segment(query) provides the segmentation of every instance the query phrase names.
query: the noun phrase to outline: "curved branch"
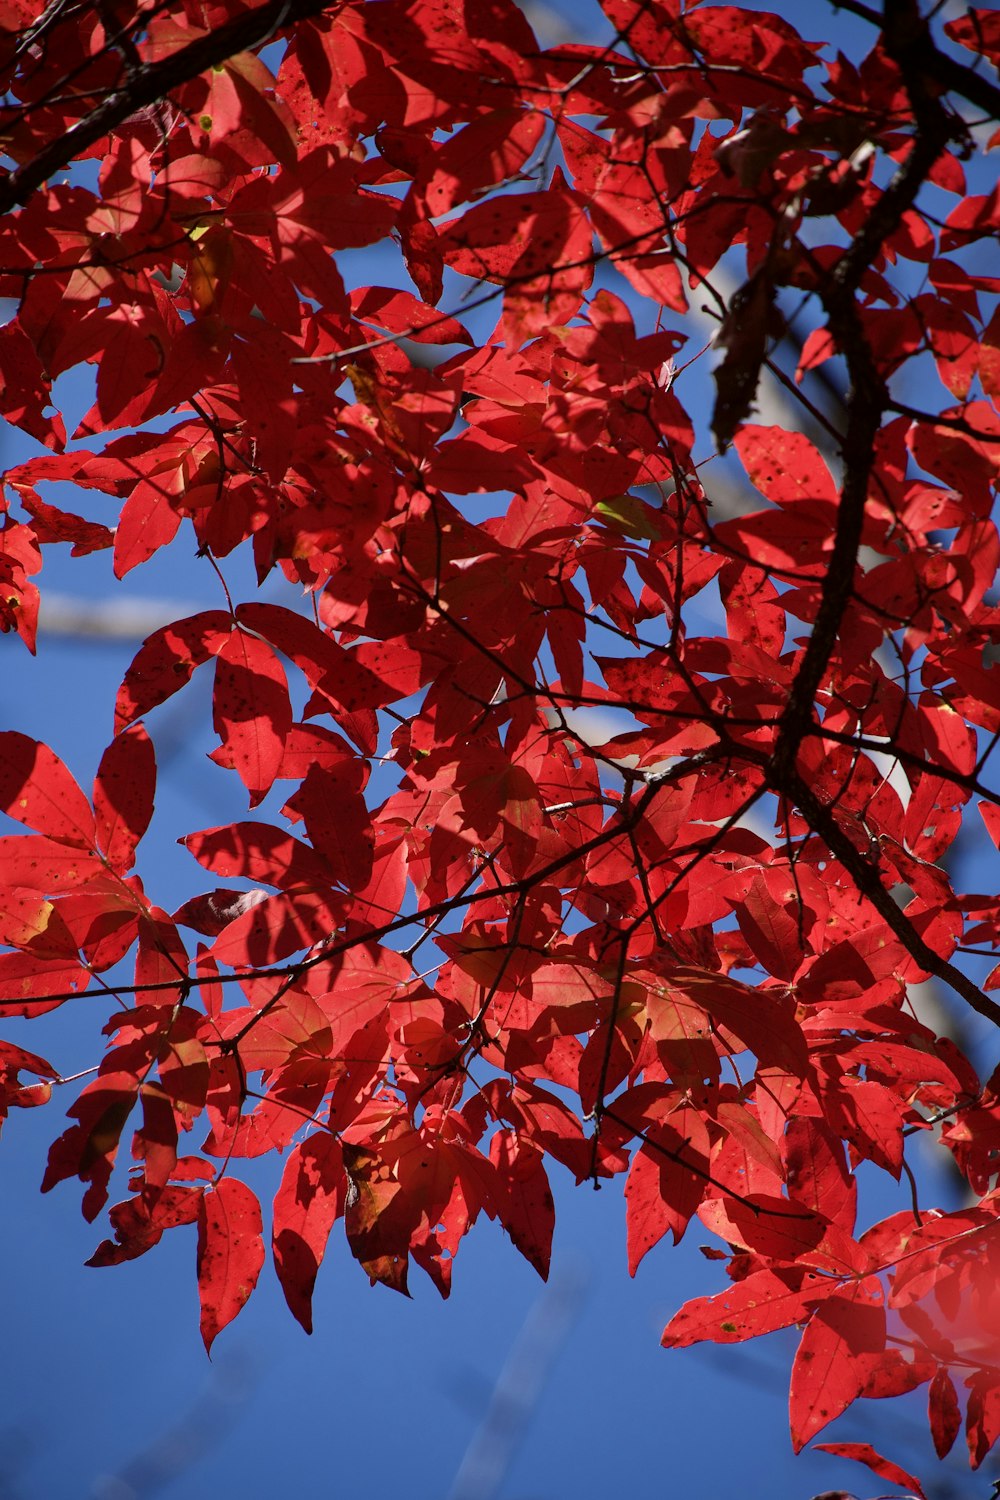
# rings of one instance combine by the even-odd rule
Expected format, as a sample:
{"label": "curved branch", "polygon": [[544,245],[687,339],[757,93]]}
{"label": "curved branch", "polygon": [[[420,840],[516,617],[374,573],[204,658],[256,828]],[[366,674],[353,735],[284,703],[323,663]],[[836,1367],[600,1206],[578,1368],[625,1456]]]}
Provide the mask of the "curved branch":
{"label": "curved branch", "polygon": [[794,802],[812,829],[827,845],[831,852],[848,873],[857,889],[871,904],[921,968],[941,979],[976,1011],[994,1024],[1000,1026],[1000,1006],[986,997],[978,987],[960,970],[931,949],[886,888],[873,865],[860,853],[839,826],[829,808],[823,805],[800,776],[794,771],[779,790]]}
{"label": "curved branch", "polygon": [[[974,104],[992,118],[1000,118],[1000,89],[975,69],[941,52],[930,37],[924,21],[919,31],[900,47],[900,38],[895,41],[897,52],[893,51],[887,26],[887,49],[901,67],[904,59],[909,68],[918,69],[946,89],[959,95]],[[877,27],[883,27],[883,16],[860,0],[830,0],[834,10],[845,10]]]}

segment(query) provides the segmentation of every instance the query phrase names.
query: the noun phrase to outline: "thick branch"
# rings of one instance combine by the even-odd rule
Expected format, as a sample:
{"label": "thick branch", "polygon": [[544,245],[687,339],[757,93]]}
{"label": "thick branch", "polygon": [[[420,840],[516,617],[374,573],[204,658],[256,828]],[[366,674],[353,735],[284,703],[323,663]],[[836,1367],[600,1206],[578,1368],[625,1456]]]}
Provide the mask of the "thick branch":
{"label": "thick branch", "polygon": [[[887,35],[887,50],[902,67],[905,55],[906,70],[924,73],[946,89],[959,95],[983,110],[989,118],[1000,119],[1000,89],[974,67],[940,52],[923,23],[908,45],[904,43],[905,53],[900,56],[900,38],[895,39],[896,51]],[[834,10],[845,10],[877,26],[883,26],[883,20],[878,11],[858,0],[831,0]]]}
{"label": "thick branch", "polygon": [[[841,451],[844,471],[833,550],[823,585],[819,609],[782,717],[773,762],[780,781],[792,771],[802,738],[810,726],[816,693],[828,667],[852,594],[869,484],[874,464],[874,444],[890,399],[866,338],[855,296],[865,271],[879,253],[886,239],[897,229],[949,139],[952,125],[939,102],[930,98],[918,80],[911,95],[918,128],[909,156],[836,266],[829,285],[820,292],[833,337],[845,359],[850,377],[846,429]],[[893,7],[892,0],[887,0],[887,14]]]}
{"label": "thick branch", "polygon": [[768,770],[770,786],[795,804],[920,967],[942,979],[978,1013],[1000,1025],[1000,1010],[962,972],[931,949],[892,898],[874,865],[862,856],[797,771],[797,755],[804,736],[814,730],[815,699],[836,646],[852,594],[868,490],[875,463],[874,444],[890,399],[867,340],[856,297],[864,273],[899,225],[954,131],[951,118],[928,84],[927,56],[938,56],[914,0],[885,0],[883,33],[886,49],[902,70],[917,126],[910,154],[835,267],[828,284],[820,293],[833,337],[845,359],[850,377],[846,428],[842,451],[844,473],[833,548],[813,629],[788,696]]}
{"label": "thick branch", "polygon": [[238,53],[268,41],[277,31],[330,9],[330,0],[268,0],[258,8],[244,13],[165,58],[132,72],[115,92],[61,136],[51,141],[38,155],[10,173],[0,188],[0,213],[6,213],[27,202],[33,193],[53,174],[65,168],[85,150],[139,110],[164,99],[169,91]]}
{"label": "thick branch", "polygon": [[780,790],[796,805],[813,830],[827,845],[831,852],[848,873],[858,890],[870,903],[920,966],[943,981],[975,1010],[995,1025],[1000,1025],[1000,1006],[988,999],[964,973],[931,949],[885,887],[876,868],[856,848],[839,826],[829,808],[823,805],[800,776],[794,771]]}

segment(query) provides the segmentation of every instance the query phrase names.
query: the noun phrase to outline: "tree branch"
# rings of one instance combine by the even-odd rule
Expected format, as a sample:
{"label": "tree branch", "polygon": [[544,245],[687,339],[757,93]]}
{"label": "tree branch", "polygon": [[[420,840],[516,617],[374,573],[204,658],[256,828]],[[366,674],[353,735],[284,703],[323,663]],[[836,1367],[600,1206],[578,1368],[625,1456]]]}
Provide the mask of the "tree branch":
{"label": "tree branch", "polygon": [[139,110],[164,99],[169,91],[238,53],[268,41],[279,30],[319,14],[330,7],[330,0],[268,0],[258,8],[244,13],[165,58],[132,71],[112,94],[87,116],[51,142],[33,158],[11,172],[0,188],[0,215],[28,202],[29,198],[55,173],[65,168],[85,150]]}
{"label": "tree branch", "polygon": [[[900,49],[904,53],[908,68],[931,77],[946,89],[958,94],[981,109],[992,118],[1000,117],[1000,89],[975,69],[941,52],[930,36],[925,23],[922,19],[920,29],[909,42],[901,44],[899,36],[894,40],[898,51],[893,51],[887,34],[887,50],[897,63],[903,65]],[[874,9],[858,0],[831,0],[833,10],[845,10],[878,27],[884,26],[883,17]]]}
{"label": "tree branch", "polygon": [[885,888],[877,868],[860,853],[797,771],[798,752],[805,734],[822,731],[814,722],[816,694],[827,671],[851,600],[868,490],[875,463],[875,443],[890,398],[866,337],[855,297],[865,271],[902,220],[954,131],[945,107],[927,85],[927,56],[938,55],[914,0],[885,0],[883,30],[886,50],[901,68],[916,121],[916,131],[909,155],[834,268],[828,286],[819,289],[831,332],[845,360],[850,378],[846,428],[842,449],[844,473],[833,548],[813,628],[790,690],[767,773],[770,785],[795,805],[920,966],[942,979],[977,1012],[1000,1026],[1000,1010],[962,972],[931,949]]}
{"label": "tree branch", "polygon": [[800,776],[794,771],[781,789],[797,807],[812,829],[825,843],[850,876],[858,890],[870,903],[920,966],[943,981],[975,1010],[995,1025],[1000,1026],[1000,1006],[988,999],[964,973],[931,949],[884,885],[876,868],[860,853],[839,826],[829,808],[823,805]]}

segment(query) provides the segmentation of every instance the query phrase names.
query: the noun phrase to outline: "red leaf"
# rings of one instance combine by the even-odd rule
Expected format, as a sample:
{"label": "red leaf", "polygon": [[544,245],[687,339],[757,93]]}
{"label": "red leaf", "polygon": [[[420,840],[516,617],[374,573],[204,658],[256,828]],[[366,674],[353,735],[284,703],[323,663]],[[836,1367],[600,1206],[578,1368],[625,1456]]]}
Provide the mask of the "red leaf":
{"label": "red leaf", "polygon": [[284,671],[273,650],[264,642],[242,630],[235,630],[218,650],[212,720],[221,740],[224,763],[234,767],[250,793],[251,807],[262,801],[278,773],[293,716]]}
{"label": "red leaf", "polygon": [[264,603],[239,605],[236,613],[238,622],[262,636],[297,665],[310,684],[348,710],[379,706],[392,700],[396,696],[393,688],[384,688],[380,681],[309,619],[281,606]]}
{"label": "red leaf", "polygon": [[821,1451],[865,1464],[879,1477],[908,1489],[921,1500],[925,1500],[924,1492],[918,1480],[895,1463],[882,1457],[871,1445],[864,1443],[817,1444],[814,1451]]}
{"label": "red leaf", "polygon": [[[0,1124],[5,1120],[10,1108],[32,1108],[46,1103],[51,1097],[51,1079],[58,1078],[58,1073],[45,1060],[10,1043],[0,1042]],[[23,1083],[18,1076],[21,1070],[35,1074],[39,1082]]]}
{"label": "red leaf", "polygon": [[215,961],[237,967],[259,967],[278,962],[296,952],[332,936],[340,925],[349,908],[348,899],[336,893],[298,892],[292,895],[281,893],[257,902],[228,925],[212,947],[211,954]]}
{"label": "red leaf", "polygon": [[753,1193],[742,1201],[709,1199],[698,1210],[702,1221],[721,1237],[772,1258],[830,1269],[842,1274],[865,1268],[867,1260],[852,1238],[828,1223],[824,1217],[811,1211],[796,1200],[763,1193]]}
{"label": "red leaf", "polygon": [[47,1192],[60,1181],[75,1176],[91,1184],[83,1198],[83,1214],[90,1223],[107,1201],[107,1187],[114,1164],[122,1131],[136,1101],[139,1085],[138,1079],[132,1073],[108,1071],[88,1084],[68,1112],[79,1121],[55,1141],[50,1149],[41,1191]]}
{"label": "red leaf", "polygon": [[678,967],[669,976],[669,981],[705,1010],[713,1020],[735,1034],[757,1057],[762,1066],[774,1066],[801,1077],[807,1064],[806,1044],[800,1028],[777,994],[750,989],[711,971]]}
{"label": "red leaf", "polygon": [[[345,1207],[345,1228],[352,1253],[366,1271],[373,1285],[377,1281],[408,1296],[407,1277],[410,1240],[415,1221],[421,1217],[422,1205],[408,1205],[407,1196],[388,1163],[381,1161],[377,1154],[362,1147],[344,1145],[344,1163],[348,1179],[348,1189]],[[427,1165],[427,1157],[421,1152],[418,1166]]]}
{"label": "red leaf", "polygon": [[692,1111],[685,1111],[683,1133],[670,1118],[657,1120],[646,1126],[644,1143],[634,1155],[625,1188],[627,1240],[629,1272],[634,1276],[643,1256],[670,1230],[675,1244],[679,1243],[706,1190],[709,1171],[709,1137],[704,1121]]}
{"label": "red leaf", "polygon": [[774,504],[785,506],[801,501],[824,500],[834,505],[837,501],[837,489],[819,452],[802,434],[775,426],[764,427],[747,424],[736,435],[734,443],[752,484]]}
{"label": "red leaf", "polygon": [[0,943],[27,951],[41,958],[76,959],[79,945],[66,925],[58,909],[49,901],[27,891],[0,888]]}
{"label": "red leaf", "polygon": [[968,1381],[969,1389],[966,1417],[966,1432],[971,1468],[978,1468],[991,1450],[1000,1435],[1000,1380],[995,1369],[987,1368],[973,1373]]}
{"label": "red leaf", "polygon": [[431,345],[456,343],[468,346],[473,342],[467,331],[459,321],[418,300],[409,292],[388,287],[371,286],[358,289],[351,293],[351,303],[356,317],[381,329],[410,338],[417,342]]}
{"label": "red leaf", "polygon": [[115,1233],[115,1241],[105,1240],[85,1264],[100,1267],[120,1264],[139,1257],[158,1243],[167,1228],[195,1222],[204,1189],[172,1186],[167,1188],[151,1203],[144,1197],[137,1197],[115,1205],[108,1214]]}
{"label": "red leaf", "polygon": [[286,831],[264,823],[247,822],[207,829],[189,835],[180,841],[205,868],[224,878],[242,878],[271,885],[286,890],[301,888],[328,888],[333,882],[333,872],[322,857]]}
{"label": "red leaf", "polygon": [[317,1132],[293,1149],[288,1158],[274,1202],[273,1225],[273,1252],[276,1271],[289,1308],[308,1334],[312,1332],[312,1292],[333,1223],[345,1210],[346,1182],[339,1145],[328,1132]]}
{"label": "red leaf", "polygon": [[859,1155],[870,1159],[898,1178],[902,1169],[903,1155],[903,1125],[907,1106],[883,1085],[875,1081],[844,1078],[836,1089],[828,1091],[824,1100],[828,1120],[836,1132],[848,1139]]}
{"label": "red leaf", "polygon": [[805,926],[805,914],[799,910],[795,888],[791,876],[782,871],[769,870],[753,883],[736,909],[740,929],[753,952],[770,974],[779,979],[791,980],[805,957],[800,941],[800,923]]}
{"label": "red leaf", "polygon": [[[61,417],[44,415],[50,404],[51,385],[31,339],[14,319],[0,330],[0,410],[9,422],[23,429],[48,447],[59,450],[65,446],[65,428]],[[22,21],[31,24],[27,10]],[[19,18],[11,29],[17,29]]]}
{"label": "red leaf", "polygon": [[261,1210],[257,1197],[244,1183],[226,1176],[199,1202],[197,1268],[201,1315],[201,1334],[208,1353],[217,1335],[242,1309],[255,1287],[264,1259]]}
{"label": "red leaf", "polygon": [[803,499],[794,508],[780,511],[762,511],[738,520],[724,522],[716,528],[716,536],[728,547],[732,547],[742,555],[749,555],[763,566],[791,571],[806,578],[823,576],[828,564],[827,555],[832,545],[833,506]]}
{"label": "red leaf", "polygon": [[990,58],[995,64],[1000,62],[1000,19],[995,12],[983,7],[969,7],[963,15],[945,23],[944,29],[949,36],[967,48]]}
{"label": "red leaf", "polygon": [[543,1153],[512,1130],[501,1129],[490,1140],[490,1160],[497,1169],[500,1194],[498,1209],[500,1219],[513,1244],[545,1280],[548,1276],[555,1217],[554,1203],[543,1163]]}
{"label": "red leaf", "polygon": [[90,805],[66,766],[47,746],[15,731],[0,732],[0,809],[16,820],[63,844],[92,848],[95,837],[95,824]]}
{"label": "red leaf", "polygon": [[232,626],[231,616],[222,611],[213,610],[204,612],[161,628],[148,637],[126,673],[117,698],[115,724],[116,733],[170,697],[188,682],[196,667],[215,655],[228,640]]}
{"label": "red leaf", "polygon": [[115,535],[114,554],[114,574],[119,579],[132,569],[147,560],[158,550],[172,541],[180,526],[181,516],[175,506],[174,497],[163,481],[141,479],[124,503]]}
{"label": "red leaf", "polygon": [[285,749],[279,773],[280,778],[302,781],[312,765],[318,765],[330,770],[355,761],[354,752],[341,736],[320,726],[305,724],[292,724],[285,742]]}
{"label": "red leaf", "polygon": [[849,1172],[842,1143],[819,1121],[805,1117],[790,1119],[782,1144],[789,1193],[798,1201],[837,1224],[849,1234],[854,1230],[857,1196],[855,1180]]}
{"label": "red leaf", "polygon": [[881,1354],[885,1346],[885,1317],[882,1288],[876,1277],[868,1277],[852,1286],[827,1297],[810,1319],[800,1342],[792,1368],[789,1408],[793,1446],[796,1452],[847,1408],[861,1392],[867,1380],[873,1357]]}
{"label": "red leaf", "polygon": [[113,891],[118,883],[108,875],[105,865],[93,854],[75,844],[60,842],[38,835],[0,837],[0,858],[6,885],[40,892],[74,891],[84,886],[91,890]]}
{"label": "red leaf", "polygon": [[0,999],[3,1003],[4,1016],[30,1018],[47,1013],[64,1003],[63,995],[73,997],[85,991],[92,977],[90,971],[78,962],[69,962],[64,959],[49,959],[21,952],[0,954]]}
{"label": "red leaf", "polygon": [[156,765],[153,745],[142,725],[135,725],[114,739],[103,754],[94,787],[97,841],[116,873],[124,874],[132,867],[136,847],[148,827],[152,815],[156,773]]}
{"label": "red leaf", "polygon": [[300,789],[289,802],[287,807],[303,817],[310,841],[319,854],[327,861],[335,879],[351,890],[363,890],[371,878],[373,866],[374,836],[370,816],[363,797],[357,789],[355,776],[348,774],[341,768],[332,771],[313,765],[308,771]]}
{"label": "red leaf", "polygon": [[529,1081],[522,1081],[509,1095],[509,1102],[500,1113],[514,1124],[518,1131],[573,1171],[581,1182],[590,1170],[591,1146],[584,1138],[582,1128],[570,1109],[555,1095]]}
{"label": "red leaf", "polygon": [[432,218],[449,211],[458,203],[474,196],[476,190],[513,176],[522,166],[537,144],[543,132],[544,122],[539,112],[513,110],[498,110],[471,121],[437,148],[427,164],[428,179],[425,189],[428,217]]}
{"label": "red leaf", "polygon": [[254,331],[251,339],[234,339],[230,355],[254,444],[254,462],[277,482],[283,477],[291,459],[296,428],[296,404],[293,397],[290,359],[297,351],[287,338],[265,324]]}
{"label": "red leaf", "polygon": [[82,556],[113,545],[113,537],[106,527],[61,510],[42,501],[24,486],[18,486],[24,507],[34,518],[34,531],[39,542],[66,541],[73,543],[70,556]]}
{"label": "red leaf", "polygon": [[961,1426],[961,1415],[956,1390],[947,1369],[943,1366],[938,1368],[930,1384],[928,1394],[928,1410],[931,1432],[937,1456],[941,1459],[945,1458],[952,1448]]}
{"label": "red leaf", "polygon": [[661,1342],[666,1347],[682,1348],[706,1340],[719,1343],[735,1343],[802,1322],[817,1301],[829,1294],[831,1282],[817,1273],[793,1267],[782,1271],[758,1270],[714,1297],[692,1299],[681,1308],[664,1330]]}
{"label": "red leaf", "polygon": [[979,375],[984,391],[995,399],[1000,395],[1000,308],[994,312],[983,332],[983,340],[978,350],[978,361]]}
{"label": "red leaf", "polygon": [[591,255],[592,232],[577,195],[567,189],[558,168],[548,189],[532,193],[500,196],[475,206],[439,229],[438,246],[448,266],[465,276],[505,284],[504,314],[516,344],[556,323],[567,323],[578,311],[593,274]]}

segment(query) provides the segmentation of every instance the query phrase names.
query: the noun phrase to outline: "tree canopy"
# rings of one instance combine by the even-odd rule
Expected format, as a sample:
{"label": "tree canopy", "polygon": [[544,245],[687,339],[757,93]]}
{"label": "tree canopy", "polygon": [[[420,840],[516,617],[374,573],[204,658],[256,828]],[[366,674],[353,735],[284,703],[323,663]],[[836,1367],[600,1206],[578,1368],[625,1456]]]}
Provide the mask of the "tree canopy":
{"label": "tree canopy", "polygon": [[[370,1280],[407,1293],[413,1263],[447,1296],[463,1236],[486,1216],[545,1277],[555,1228],[550,1170],[593,1184],[623,1177],[629,1267],[699,1220],[728,1276],[670,1320],[663,1344],[730,1343],[801,1325],[790,1385],[791,1441],[801,1449],[856,1400],[928,1388],[932,1442],[943,1457],[963,1428],[976,1467],[1000,1436],[1000,1076],[982,1063],[1000,1017],[1000,901],[987,862],[1000,840],[996,483],[1000,466],[1000,191],[982,156],[1000,141],[1000,18],[985,7],[925,15],[912,0],[840,3],[871,33],[865,55],[837,51],[838,15],[814,7],[799,27],[777,13],[671,0],[602,0],[607,39],[544,46],[514,0],[53,0],[0,0],[2,77],[0,411],[38,450],[4,472],[0,626],[34,653],[46,548],[108,553],[117,580],[169,549],[192,552],[216,583],[216,606],[156,628],[102,704],[108,742],[91,792],[52,747],[12,727],[0,742],[0,1016],[30,1019],[85,1002],[95,1015],[94,1066],[82,1078],[13,1040],[0,1043],[1,1107],[48,1106],[55,1118],[43,1191],[78,1178],[85,1218],[110,1224],[89,1264],[105,1268],[144,1255],[177,1226],[196,1224],[202,1334],[207,1348],[250,1298],[269,1247],[291,1313],[311,1332],[314,1281],[335,1225]],[[156,808],[156,727],[196,673],[211,678],[215,774],[243,784],[248,816],[226,826],[174,830],[191,856],[190,897],[168,913],[140,847]],[[873,1223],[857,1217],[858,1172],[910,1181],[911,1206]],[[928,1204],[913,1161],[924,1143],[963,1179],[964,1207]],[[920,1494],[920,1482],[866,1444],[826,1444]],[[958,838],[981,842],[982,891],[955,888]],[[270,1224],[240,1165],[276,1154]],[[67,433],[66,382],[91,380],[90,408]]]}

